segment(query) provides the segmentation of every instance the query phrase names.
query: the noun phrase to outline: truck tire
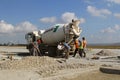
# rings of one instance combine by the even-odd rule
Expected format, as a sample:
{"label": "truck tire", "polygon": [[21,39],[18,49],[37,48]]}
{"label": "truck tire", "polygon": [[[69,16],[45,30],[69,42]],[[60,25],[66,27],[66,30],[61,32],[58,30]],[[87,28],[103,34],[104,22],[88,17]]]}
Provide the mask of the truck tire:
{"label": "truck tire", "polygon": [[56,54],[57,48],[55,47],[49,47],[48,52],[48,53],[50,57],[54,57],[57,56],[57,52]]}

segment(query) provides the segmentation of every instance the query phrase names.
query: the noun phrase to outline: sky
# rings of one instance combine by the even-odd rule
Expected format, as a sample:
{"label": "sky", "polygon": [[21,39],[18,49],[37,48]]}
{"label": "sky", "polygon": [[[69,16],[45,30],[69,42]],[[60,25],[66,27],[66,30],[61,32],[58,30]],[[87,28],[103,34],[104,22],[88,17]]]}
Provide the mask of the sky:
{"label": "sky", "polygon": [[77,20],[78,18],[81,22],[80,25],[79,25],[82,30],[80,37],[81,40],[81,37],[86,37],[87,42],[90,43],[116,43],[120,42],[120,0],[0,0],[0,43],[6,43],[10,42],[15,43],[26,43],[25,36],[26,33],[29,32],[36,30],[47,29],[56,24],[61,23],[63,24],[71,22],[72,18],[73,19]]}

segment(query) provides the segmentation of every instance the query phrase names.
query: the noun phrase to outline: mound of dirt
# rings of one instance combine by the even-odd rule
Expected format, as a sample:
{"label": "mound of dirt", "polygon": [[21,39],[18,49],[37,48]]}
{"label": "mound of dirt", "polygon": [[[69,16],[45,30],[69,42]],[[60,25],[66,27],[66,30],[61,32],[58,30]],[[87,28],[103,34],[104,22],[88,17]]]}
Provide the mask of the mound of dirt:
{"label": "mound of dirt", "polygon": [[114,54],[114,53],[108,50],[101,50],[100,52],[96,53],[96,55],[103,56],[113,56]]}
{"label": "mound of dirt", "polygon": [[36,72],[42,76],[47,76],[52,75],[50,74],[60,71],[58,70],[71,69],[86,68],[91,66],[95,66],[94,65],[88,64],[84,64],[79,62],[78,64],[78,62],[76,63],[77,62],[70,63],[62,60],[62,59],[58,61],[57,59],[45,56],[41,57],[37,56],[39,57],[30,56],[32,57],[26,57],[20,60],[9,60],[0,64],[0,69],[3,70],[32,70]]}
{"label": "mound of dirt", "polygon": [[33,69],[38,68],[42,66],[53,64],[58,64],[58,62],[52,58],[48,57],[38,57],[40,56],[36,57],[32,56],[30,57],[26,57],[20,60],[9,60],[5,62],[0,64],[0,69],[26,69],[24,70],[29,69]]}

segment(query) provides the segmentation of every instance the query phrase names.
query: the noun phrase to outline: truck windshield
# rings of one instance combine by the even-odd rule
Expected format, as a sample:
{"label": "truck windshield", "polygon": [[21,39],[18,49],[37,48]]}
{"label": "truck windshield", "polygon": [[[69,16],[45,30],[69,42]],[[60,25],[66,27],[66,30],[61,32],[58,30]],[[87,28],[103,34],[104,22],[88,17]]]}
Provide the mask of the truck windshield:
{"label": "truck windshield", "polygon": [[28,42],[32,42],[32,35],[30,34],[26,34],[25,38],[27,41]]}

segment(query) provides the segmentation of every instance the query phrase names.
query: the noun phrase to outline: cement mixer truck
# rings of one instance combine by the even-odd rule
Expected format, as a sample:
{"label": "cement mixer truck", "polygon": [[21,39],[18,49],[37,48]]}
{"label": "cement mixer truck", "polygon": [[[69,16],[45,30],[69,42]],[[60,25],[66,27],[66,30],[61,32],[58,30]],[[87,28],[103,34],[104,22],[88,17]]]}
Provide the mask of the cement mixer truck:
{"label": "cement mixer truck", "polygon": [[[75,49],[75,45],[73,40],[76,39],[78,39],[80,35],[80,34],[82,31],[80,27],[78,25],[80,24],[80,20],[72,20],[72,22],[64,24],[56,24],[52,27],[46,30],[42,30],[30,32],[25,35],[25,39],[27,40],[27,48],[29,51],[31,55],[42,55],[46,54],[50,56],[56,56],[57,46],[60,42],[66,42],[70,47],[70,53],[73,53]],[[38,41],[36,40],[40,40],[40,44],[38,45],[36,45]]]}

